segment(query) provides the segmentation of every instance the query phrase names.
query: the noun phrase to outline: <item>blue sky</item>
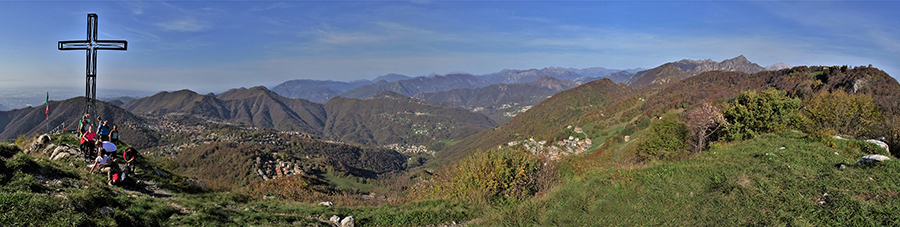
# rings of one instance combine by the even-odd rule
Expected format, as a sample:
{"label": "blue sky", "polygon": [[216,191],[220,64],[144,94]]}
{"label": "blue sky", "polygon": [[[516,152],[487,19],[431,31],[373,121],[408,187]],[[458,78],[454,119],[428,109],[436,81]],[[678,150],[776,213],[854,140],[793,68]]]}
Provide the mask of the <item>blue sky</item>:
{"label": "blue sky", "polygon": [[271,86],[292,79],[327,79],[344,81],[371,78],[390,73],[418,76],[456,72],[484,74],[507,69],[562,67],[651,68],[667,62],[686,58],[722,60],[742,55],[763,66],[780,62],[796,65],[873,65],[895,76],[900,74],[900,16],[895,12],[900,6],[899,2],[813,1],[787,2],[757,1],[641,1],[410,1],[349,1],[335,2],[313,1],[52,1],[46,2],[0,1],[0,41],[4,46],[0,56],[0,89],[72,88],[74,92],[84,91],[84,51],[58,51],[56,41],[85,39],[86,13],[99,14],[99,39],[126,39],[129,43],[128,51],[100,51],[98,61],[98,90],[114,89],[155,92],[165,90],[191,89],[200,93],[224,91],[234,87]]}

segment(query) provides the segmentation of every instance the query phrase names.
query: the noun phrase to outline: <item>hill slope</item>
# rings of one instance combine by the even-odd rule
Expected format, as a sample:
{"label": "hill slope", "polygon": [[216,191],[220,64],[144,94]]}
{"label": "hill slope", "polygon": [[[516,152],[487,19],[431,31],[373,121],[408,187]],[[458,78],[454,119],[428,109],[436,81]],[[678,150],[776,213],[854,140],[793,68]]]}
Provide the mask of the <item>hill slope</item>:
{"label": "hill slope", "polygon": [[368,85],[356,88],[340,94],[339,96],[350,98],[368,98],[385,91],[391,91],[408,96],[414,96],[419,93],[426,92],[433,92],[444,91],[453,89],[468,88],[475,88],[487,86],[489,83],[470,74],[449,74],[442,76],[438,75],[426,77],[419,77],[391,82],[385,81],[381,81]]}
{"label": "hill slope", "polygon": [[420,93],[414,98],[427,100],[447,106],[452,106],[461,107],[490,116],[495,121],[501,123],[505,122],[520,113],[525,111],[532,106],[561,91],[577,86],[577,83],[567,80],[559,80],[549,76],[545,76],[529,83],[511,84],[495,84],[483,88],[467,89],[456,89],[448,91],[429,93]]}
{"label": "hill slope", "polygon": [[405,144],[428,144],[443,140],[459,140],[485,129],[496,125],[487,116],[462,109],[445,107],[415,99],[396,93],[388,91],[369,99],[334,98],[325,104],[325,108],[329,115],[323,131],[324,135],[358,143],[374,145]]}

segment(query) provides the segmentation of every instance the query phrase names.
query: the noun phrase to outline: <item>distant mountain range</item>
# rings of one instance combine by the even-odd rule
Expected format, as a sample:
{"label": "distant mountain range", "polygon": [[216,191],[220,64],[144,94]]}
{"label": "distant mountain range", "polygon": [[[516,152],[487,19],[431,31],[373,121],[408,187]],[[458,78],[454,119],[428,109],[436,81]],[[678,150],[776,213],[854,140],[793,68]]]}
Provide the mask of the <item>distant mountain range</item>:
{"label": "distant mountain range", "polygon": [[348,82],[314,80],[304,79],[287,81],[273,87],[272,90],[281,95],[290,98],[300,98],[319,103],[325,103],[330,99],[338,96],[352,98],[367,98],[384,91],[391,91],[410,96],[415,96],[420,93],[430,93],[460,89],[472,89],[485,87],[495,84],[511,84],[532,82],[541,77],[548,76],[563,80],[570,80],[579,83],[585,83],[604,78],[611,74],[614,82],[623,82],[634,73],[645,69],[639,68],[622,70],[599,67],[594,67],[581,69],[571,68],[550,67],[541,69],[529,69],[525,70],[505,69],[499,72],[479,76],[463,73],[423,76],[412,78],[404,75],[394,74],[389,74],[377,77],[373,80],[360,80]]}
{"label": "distant mountain range", "polygon": [[264,87],[260,87],[233,89],[218,95],[208,94],[204,96],[188,90],[172,92],[162,92],[152,96],[125,103],[124,108],[135,113],[157,115],[172,113],[182,113],[215,118],[242,123],[247,125],[286,131],[300,131],[321,136],[341,139],[343,141],[369,145],[408,144],[426,144],[434,141],[460,139],[484,129],[492,127],[497,124],[484,115],[457,108],[445,107],[426,101],[414,99],[399,93],[385,91],[369,99],[334,98],[323,104],[311,102],[307,100],[286,98]]}
{"label": "distant mountain range", "polygon": [[[747,60],[742,54],[740,56],[718,62],[709,59],[703,60],[697,60],[685,59],[673,62],[666,63],[653,69],[641,71],[636,73],[626,80],[625,83],[633,87],[641,87],[660,88],[691,76],[710,71],[737,71],[751,73],[766,71],[766,68],[760,66]],[[787,64],[782,63],[769,66],[771,68],[783,68]]]}
{"label": "distant mountain range", "polygon": [[543,76],[529,83],[505,84],[495,84],[484,88],[464,89],[456,89],[447,91],[428,93],[418,93],[415,98],[427,100],[447,106],[456,106],[466,108],[490,116],[494,121],[502,123],[507,121],[519,113],[523,112],[532,106],[559,92],[579,85],[580,84],[569,80],[561,80],[548,76]]}

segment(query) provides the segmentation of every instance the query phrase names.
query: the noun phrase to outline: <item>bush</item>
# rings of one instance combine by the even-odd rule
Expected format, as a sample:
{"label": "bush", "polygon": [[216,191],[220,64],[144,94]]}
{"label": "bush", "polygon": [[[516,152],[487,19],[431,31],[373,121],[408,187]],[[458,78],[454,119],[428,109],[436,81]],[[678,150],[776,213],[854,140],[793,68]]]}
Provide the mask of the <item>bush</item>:
{"label": "bush", "polygon": [[21,152],[21,149],[17,146],[13,144],[0,144],[0,157],[7,158],[9,158],[13,156],[17,153]]}
{"label": "bush", "polygon": [[729,125],[723,131],[722,137],[727,140],[740,140],[751,139],[762,133],[779,132],[785,129],[790,125],[794,125],[799,119],[797,111],[800,106],[800,100],[795,98],[790,98],[786,96],[786,92],[777,90],[772,88],[757,93],[753,90],[741,92],[734,101],[726,106],[723,112],[724,117]]}
{"label": "bush", "polygon": [[476,202],[488,202],[501,201],[507,199],[521,199],[534,194],[538,188],[536,184],[539,177],[555,177],[554,175],[539,176],[540,160],[530,152],[512,147],[484,152],[479,152],[468,156],[455,165],[447,167],[432,180],[416,186],[411,193],[411,197],[419,199],[445,198],[450,199],[464,199]]}
{"label": "bush", "polygon": [[650,131],[646,133],[646,137],[638,146],[639,151],[638,155],[642,160],[659,159],[665,159],[673,157],[688,148],[687,144],[688,138],[688,131],[687,127],[684,123],[680,122],[674,117],[665,117],[651,125]]}
{"label": "bush", "polygon": [[803,107],[802,112],[803,121],[802,129],[808,133],[825,131],[848,135],[855,137],[862,136],[883,120],[881,113],[871,97],[863,94],[849,94],[841,90],[833,92],[821,92],[803,101]]}
{"label": "bush", "polygon": [[705,149],[709,141],[715,138],[710,138],[724,126],[728,124],[727,123],[719,108],[708,103],[702,103],[696,108],[687,113],[685,117],[690,131],[691,139],[691,144],[693,151],[698,153]]}

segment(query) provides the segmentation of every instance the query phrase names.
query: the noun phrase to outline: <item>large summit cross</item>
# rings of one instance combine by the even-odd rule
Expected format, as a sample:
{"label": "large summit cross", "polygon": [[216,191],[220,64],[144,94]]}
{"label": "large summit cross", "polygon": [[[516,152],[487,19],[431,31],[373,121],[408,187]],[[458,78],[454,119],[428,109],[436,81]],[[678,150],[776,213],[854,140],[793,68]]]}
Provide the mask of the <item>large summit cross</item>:
{"label": "large summit cross", "polygon": [[94,112],[95,110],[93,105],[96,99],[96,80],[97,50],[127,50],[127,41],[123,40],[97,40],[98,31],[97,18],[97,14],[89,13],[87,16],[87,40],[58,41],[58,50],[86,50],[86,91],[85,96],[87,99],[85,113]]}

